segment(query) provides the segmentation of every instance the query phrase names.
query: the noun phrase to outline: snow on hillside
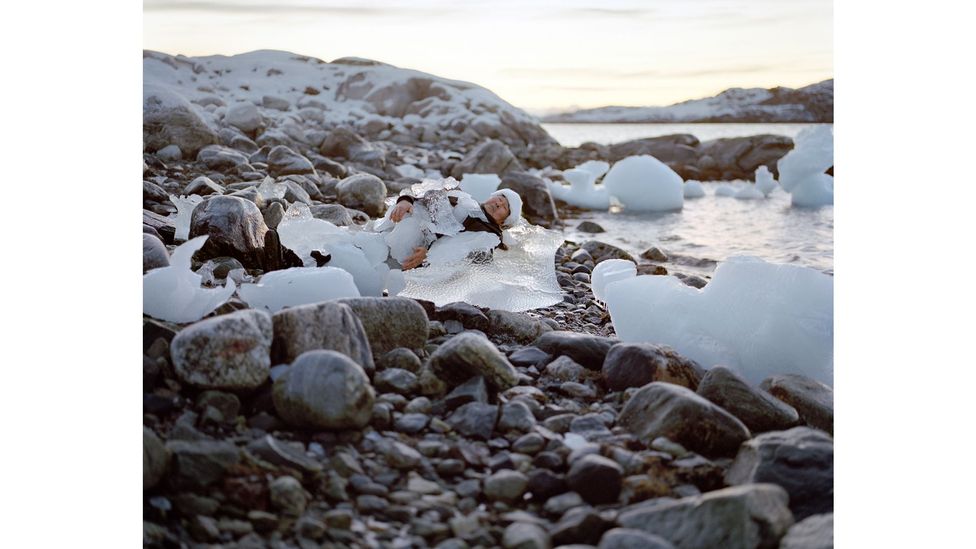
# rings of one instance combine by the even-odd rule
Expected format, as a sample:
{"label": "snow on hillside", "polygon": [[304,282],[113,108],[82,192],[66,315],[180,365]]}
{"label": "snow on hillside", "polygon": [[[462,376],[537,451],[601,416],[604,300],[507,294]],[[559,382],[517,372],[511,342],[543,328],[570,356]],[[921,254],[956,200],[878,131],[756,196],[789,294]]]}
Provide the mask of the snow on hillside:
{"label": "snow on hillside", "polygon": [[474,143],[488,137],[499,139],[514,147],[521,147],[533,142],[551,141],[536,119],[506,102],[490,91],[474,84],[443,78],[366,59],[349,57],[327,62],[282,51],[262,50],[231,56],[186,57],[145,50],[143,56],[144,103],[153,95],[172,96],[160,90],[166,90],[194,104],[198,114],[215,128],[228,125],[222,122],[230,106],[250,102],[258,107],[264,124],[268,129],[293,126],[286,134],[301,142],[302,132],[340,126],[356,127],[367,134],[408,135],[419,141],[436,140],[455,139],[461,144]]}
{"label": "snow on hillside", "polygon": [[796,89],[780,87],[770,89],[758,88],[731,88],[713,97],[686,101],[665,107],[603,107],[553,115],[544,118],[544,122],[600,122],[604,123],[625,122],[833,122],[833,79]]}

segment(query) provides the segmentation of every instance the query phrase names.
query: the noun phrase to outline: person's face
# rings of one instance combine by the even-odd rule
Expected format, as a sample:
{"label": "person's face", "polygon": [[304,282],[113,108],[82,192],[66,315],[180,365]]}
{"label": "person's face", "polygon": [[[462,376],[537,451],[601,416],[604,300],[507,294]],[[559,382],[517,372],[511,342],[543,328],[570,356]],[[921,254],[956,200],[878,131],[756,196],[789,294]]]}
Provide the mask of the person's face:
{"label": "person's face", "polygon": [[494,219],[497,224],[501,225],[510,214],[509,204],[506,198],[500,195],[491,196],[483,205],[487,213]]}

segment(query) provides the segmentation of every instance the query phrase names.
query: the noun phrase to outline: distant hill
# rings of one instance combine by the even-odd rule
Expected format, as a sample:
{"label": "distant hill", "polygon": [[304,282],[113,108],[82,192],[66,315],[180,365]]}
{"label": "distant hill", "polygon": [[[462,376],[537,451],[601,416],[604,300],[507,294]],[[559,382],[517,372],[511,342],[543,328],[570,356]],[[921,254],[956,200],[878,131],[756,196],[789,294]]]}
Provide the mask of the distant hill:
{"label": "distant hill", "polygon": [[730,88],[713,97],[691,100],[664,107],[628,107],[610,106],[550,115],[542,118],[542,122],[613,123],[743,122],[750,123],[793,122],[833,123],[833,78],[797,89],[778,87],[769,89],[759,88]]}

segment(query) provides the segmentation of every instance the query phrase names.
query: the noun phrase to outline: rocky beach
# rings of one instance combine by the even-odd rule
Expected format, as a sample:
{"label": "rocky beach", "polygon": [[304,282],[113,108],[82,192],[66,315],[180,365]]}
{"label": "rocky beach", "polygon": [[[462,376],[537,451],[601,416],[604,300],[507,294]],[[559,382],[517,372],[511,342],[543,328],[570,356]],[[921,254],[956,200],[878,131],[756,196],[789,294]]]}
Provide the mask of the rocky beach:
{"label": "rocky beach", "polygon": [[[236,294],[199,321],[179,323],[143,316],[143,544],[148,547],[497,547],[824,548],[833,546],[833,390],[822,382],[785,371],[753,385],[722,364],[699,364],[662,343],[620,342],[605,305],[594,297],[590,277],[597,264],[613,259],[633,260],[640,275],[673,275],[689,287],[702,288],[711,282],[700,257],[672,257],[655,246],[638,255],[600,240],[601,227],[576,221],[579,210],[553,198],[544,178],[561,182],[561,173],[591,159],[614,162],[633,155],[652,155],[687,180],[750,180],[761,165],[777,174],[777,161],[793,148],[792,139],[770,135],[700,141],[687,133],[606,145],[560,146],[532,117],[478,86],[354,57],[329,62],[279,51],[195,58],[145,51],[143,113],[143,273],[170,265],[174,248],[189,238],[208,236],[191,261],[212,288],[222,287],[241,272],[252,278],[303,264],[276,232],[290,205],[303,203],[314,217],[353,230],[384,215],[387,199],[424,179],[491,173],[522,197],[525,220],[557,231],[572,226],[594,238],[564,242],[552,258],[563,301],[548,307],[520,312],[399,297],[352,297],[294,306],[272,313],[250,306]],[[188,235],[179,234],[174,196],[203,197],[191,210]],[[268,177],[286,187],[283,197],[268,198],[257,189]]]}

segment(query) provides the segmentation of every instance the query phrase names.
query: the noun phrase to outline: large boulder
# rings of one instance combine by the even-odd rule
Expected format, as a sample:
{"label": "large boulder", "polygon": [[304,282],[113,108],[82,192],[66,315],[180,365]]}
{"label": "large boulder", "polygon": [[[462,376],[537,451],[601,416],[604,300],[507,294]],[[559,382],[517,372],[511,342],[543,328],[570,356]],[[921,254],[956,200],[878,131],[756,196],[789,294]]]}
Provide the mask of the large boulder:
{"label": "large boulder", "polygon": [[772,375],[761,383],[760,387],[779,399],[796,409],[802,421],[811,426],[833,434],[833,392],[832,388],[816,380],[797,374]]}
{"label": "large boulder", "polygon": [[430,365],[436,375],[451,386],[459,385],[476,376],[482,376],[491,388],[502,391],[516,385],[518,381],[518,374],[506,357],[486,338],[473,332],[464,332],[453,337],[439,347],[430,357]]}
{"label": "large boulder", "polygon": [[696,160],[696,148],[699,144],[699,140],[691,134],[674,134],[662,136],[637,139],[609,145],[609,162],[614,163],[626,157],[642,155],[650,155],[665,163],[674,162],[687,162]]}
{"label": "large boulder", "polygon": [[742,445],[732,465],[725,475],[726,482],[731,485],[758,483],[774,483],[784,488],[789,495],[789,506],[795,518],[801,520],[809,516],[833,511],[833,439],[821,431],[805,427],[796,427],[785,431],[771,432],[760,435]]}
{"label": "large boulder", "polygon": [[249,268],[260,268],[263,263],[265,238],[268,229],[261,212],[253,202],[232,196],[215,196],[197,205],[192,212],[189,238],[205,235],[210,235],[205,244],[195,255],[196,259],[203,260],[223,256],[233,257]]}
{"label": "large boulder", "polygon": [[620,343],[610,348],[602,367],[603,375],[608,387],[616,392],[631,387],[641,387],[649,383],[657,381],[677,384],[695,391],[701,379],[701,368],[697,363],[680,355],[670,347],[644,343]]}
{"label": "large boulder", "polygon": [[182,96],[165,87],[151,84],[143,84],[143,144],[146,150],[155,151],[174,144],[185,154],[193,156],[203,147],[221,142],[216,129],[206,122],[197,106],[193,105]]}
{"label": "large boulder", "polygon": [[426,343],[429,331],[427,315],[422,306],[412,299],[398,297],[390,298],[368,297],[336,299],[336,302],[348,305],[360,320],[366,333],[374,357],[382,356],[388,352],[399,347],[410,349],[422,349]]}
{"label": "large boulder", "polygon": [[307,351],[319,349],[333,350],[344,354],[361,366],[368,375],[372,375],[375,369],[373,357],[365,331],[361,322],[348,305],[331,301],[286,308],[273,315],[273,337],[271,353],[275,363],[290,363]]}
{"label": "large boulder", "polygon": [[605,337],[566,331],[551,331],[543,334],[531,344],[533,346],[556,357],[563,355],[568,356],[581,365],[592,370],[600,370],[610,349],[617,341]]}
{"label": "large boulder", "polygon": [[451,175],[459,180],[467,173],[476,174],[495,174],[502,175],[512,171],[521,171],[522,167],[517,159],[503,142],[489,139],[476,146],[457,164],[453,167]]}
{"label": "large boulder", "polygon": [[707,165],[703,165],[702,177],[706,179],[743,179],[752,180],[756,169],[761,165],[767,166],[774,175],[778,175],[777,162],[793,148],[793,141],[789,137],[767,134],[741,137],[723,138],[703,142],[698,148],[699,158],[710,157],[713,161]]}
{"label": "large boulder", "polygon": [[693,496],[680,499],[661,498],[636,505],[621,512],[616,521],[623,527],[642,530],[666,538],[679,549],[707,548],[739,549],[776,548],[780,540],[793,523],[793,518],[787,506],[788,496],[781,487],[770,484],[753,484],[712,491],[700,496]]}
{"label": "large boulder", "polygon": [[336,187],[338,202],[346,207],[361,210],[373,217],[383,216],[385,209],[386,187],[382,180],[372,174],[360,173],[345,178],[338,183]]}
{"label": "large boulder", "polygon": [[741,444],[750,438],[750,432],[744,424],[725,410],[706,400],[685,387],[661,382],[653,382],[638,390],[626,403],[618,419],[618,424],[648,444],[658,437],[665,437],[703,455],[710,457],[731,457],[737,452]]}
{"label": "large boulder", "polygon": [[375,394],[364,369],[340,352],[328,350],[316,350],[307,352],[298,357],[284,373],[275,381],[272,392],[274,405],[280,417],[288,423],[297,427],[335,430],[363,428],[368,424],[372,415]]}
{"label": "large boulder", "polygon": [[268,170],[270,175],[275,177],[284,175],[295,174],[312,174],[316,173],[315,168],[309,160],[286,146],[279,145],[272,148],[268,155]]}
{"label": "large boulder", "polygon": [[559,222],[557,210],[549,189],[545,182],[540,178],[524,172],[510,172],[505,174],[498,188],[503,189],[510,189],[519,194],[523,201],[522,216],[533,224],[550,227]]}
{"label": "large boulder", "polygon": [[698,394],[730,412],[742,421],[754,433],[787,429],[798,424],[799,415],[793,407],[774,397],[767,392],[753,387],[731,370],[723,366],[715,366],[706,373],[697,389]]}
{"label": "large boulder", "polygon": [[262,384],[268,377],[270,370],[270,350],[272,338],[272,320],[267,312],[250,309],[202,320],[183,329],[173,339],[170,349],[174,371],[181,381],[202,388],[229,389],[252,389]]}

